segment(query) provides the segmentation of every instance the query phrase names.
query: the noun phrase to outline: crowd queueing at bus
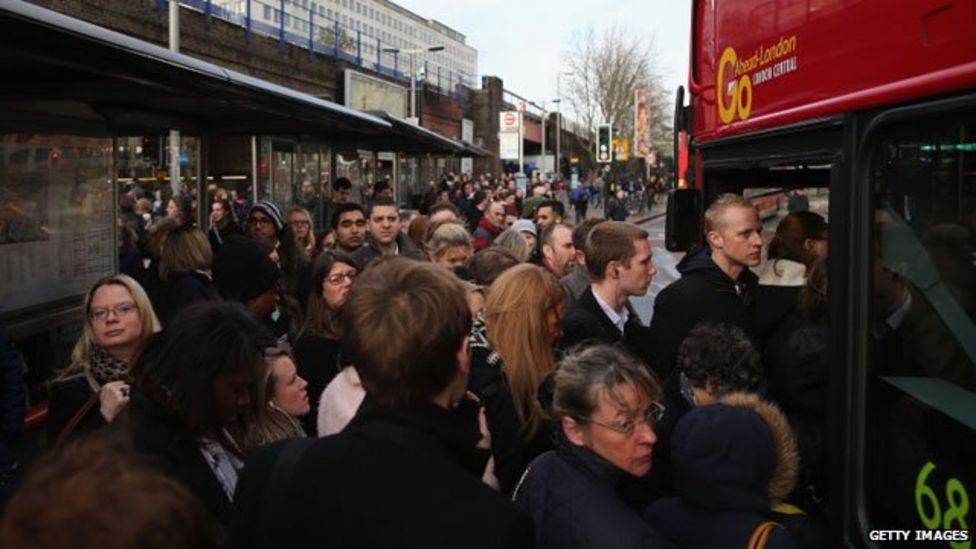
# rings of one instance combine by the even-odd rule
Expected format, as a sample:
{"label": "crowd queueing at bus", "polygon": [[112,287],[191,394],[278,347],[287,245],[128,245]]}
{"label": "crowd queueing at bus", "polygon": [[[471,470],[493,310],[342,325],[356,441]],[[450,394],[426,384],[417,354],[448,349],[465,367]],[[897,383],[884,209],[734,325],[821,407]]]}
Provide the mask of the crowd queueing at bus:
{"label": "crowd queueing at bus", "polygon": [[823,470],[826,222],[813,212],[787,214],[768,246],[767,270],[756,276],[764,244],[757,208],[738,195],[721,195],[706,209],[704,223],[706,246],[685,256],[678,267],[683,276],[657,295],[652,324],[643,324],[628,299],[645,295],[656,272],[647,231],[626,221],[585,218],[571,226],[565,202],[592,198],[534,182],[524,197],[511,179],[483,177],[446,180],[420,200],[420,214],[404,217],[387,183],[379,182],[363,205],[350,199],[351,183],[340,177],[331,186],[331,200],[315,200],[303,189],[291,207],[262,199],[246,205],[220,188],[211,189],[209,226],[195,226],[193,197],[174,194],[156,219],[146,198],[122,195],[121,273],[100,280],[86,293],[84,326],[68,366],[51,382],[48,425],[49,452],[27,471],[6,507],[0,527],[0,547],[532,547],[555,548],[608,547],[818,547]]}

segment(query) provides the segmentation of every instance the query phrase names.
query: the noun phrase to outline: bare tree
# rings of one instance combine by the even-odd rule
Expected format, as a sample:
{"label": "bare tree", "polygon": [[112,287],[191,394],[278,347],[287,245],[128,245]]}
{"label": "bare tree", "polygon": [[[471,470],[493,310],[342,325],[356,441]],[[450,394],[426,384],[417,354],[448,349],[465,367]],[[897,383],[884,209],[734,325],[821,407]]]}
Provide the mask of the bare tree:
{"label": "bare tree", "polygon": [[[659,75],[653,71],[653,43],[640,39],[640,34],[615,24],[599,32],[590,27],[572,33],[569,49],[563,54],[570,73],[563,95],[581,125],[594,136],[599,123],[613,124],[615,136],[632,140],[634,127],[634,95],[638,88],[647,87],[651,103],[651,137],[656,147],[669,141],[670,111],[668,104],[668,92],[664,90]],[[586,150],[585,154],[591,161],[595,151]]]}

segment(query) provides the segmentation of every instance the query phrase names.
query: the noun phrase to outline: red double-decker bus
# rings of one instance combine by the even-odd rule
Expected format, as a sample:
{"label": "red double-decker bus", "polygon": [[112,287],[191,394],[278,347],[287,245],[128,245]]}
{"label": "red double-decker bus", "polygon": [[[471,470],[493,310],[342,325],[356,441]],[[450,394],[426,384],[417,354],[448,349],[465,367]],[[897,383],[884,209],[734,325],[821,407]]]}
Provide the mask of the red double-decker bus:
{"label": "red double-decker bus", "polygon": [[829,222],[829,269],[826,364],[828,368],[826,513],[830,546],[869,546],[881,540],[881,530],[910,530],[907,546],[970,548],[976,516],[976,298],[976,0],[694,0],[693,5],[690,79],[687,94],[679,88],[675,117],[676,155],[688,153],[687,189],[674,192],[669,201],[667,247],[676,251],[699,239],[701,208],[719,193],[769,189],[808,189],[825,201]]}

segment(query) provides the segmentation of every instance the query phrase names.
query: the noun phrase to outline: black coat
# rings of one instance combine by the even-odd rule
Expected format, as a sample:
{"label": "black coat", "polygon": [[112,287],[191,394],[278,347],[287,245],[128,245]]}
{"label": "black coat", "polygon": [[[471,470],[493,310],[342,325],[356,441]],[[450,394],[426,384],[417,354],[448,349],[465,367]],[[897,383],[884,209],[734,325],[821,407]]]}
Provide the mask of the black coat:
{"label": "black coat", "polygon": [[[806,266],[802,263],[785,259],[773,259],[768,262],[765,269],[759,278],[756,292],[755,319],[755,338],[762,348],[766,347],[770,339],[787,318],[799,310],[799,294],[806,281]],[[782,336],[783,332],[779,331],[778,336]]]}
{"label": "black coat", "polygon": [[295,299],[301,312],[306,311],[308,299],[312,291],[313,264],[300,254],[295,269],[290,271],[282,270],[280,282],[289,295]]}
{"label": "black coat", "polygon": [[613,221],[626,221],[627,215],[627,211],[624,203],[619,199],[615,197],[608,199],[605,210],[605,219]]}
{"label": "black coat", "polygon": [[753,337],[753,308],[758,278],[748,269],[744,270],[737,281],[733,281],[713,262],[707,247],[688,254],[676,267],[683,277],[662,290],[656,297],[650,331],[651,364],[661,379],[666,379],[674,368],[677,352],[682,341],[695,326],[703,322],[722,323],[742,328],[748,336]]}
{"label": "black coat", "polygon": [[829,371],[826,353],[827,331],[826,317],[815,323],[807,320],[797,311],[793,311],[774,332],[763,354],[763,362],[769,373],[768,382],[768,398],[778,404],[788,418],[796,438],[801,457],[801,488],[813,487],[814,493],[821,494],[825,487],[826,441],[828,410],[828,387]]}
{"label": "black coat", "polygon": [[504,371],[505,365],[500,356],[492,350],[484,335],[484,324],[479,320],[471,334],[471,365],[468,388],[477,395],[485,409],[487,425],[492,438],[492,454],[495,459],[495,474],[503,493],[510,494],[529,463],[537,456],[553,447],[553,432],[551,423],[544,423],[530,439],[523,434],[524,424],[517,415],[516,406]]}
{"label": "black coat", "polygon": [[213,226],[208,231],[208,239],[213,252],[216,253],[217,250],[230,235],[243,235],[243,232],[238,224],[232,219],[228,219],[220,226]]}
{"label": "black coat", "polygon": [[133,393],[129,404],[117,422],[113,422],[113,429],[117,425],[132,441],[134,451],[145,459],[147,463],[166,475],[181,483],[202,502],[214,520],[225,529],[229,526],[231,518],[231,502],[202,454],[199,443],[182,422],[168,414],[133,388]]}
{"label": "black coat", "polygon": [[232,533],[233,546],[239,549],[268,545],[254,539],[256,531],[267,531],[283,547],[364,547],[445,548],[532,547],[532,521],[518,514],[504,498],[480,482],[480,470],[487,461],[487,452],[474,449],[479,436],[475,415],[462,416],[431,404],[418,404],[405,409],[392,410],[379,407],[367,396],[353,420],[340,434],[318,439],[301,455],[288,479],[281,479],[282,503],[273,509],[261,508],[268,499],[269,482],[283,446],[278,444],[259,451],[247,461],[235,495],[235,522]]}
{"label": "black coat", "polygon": [[586,447],[576,446],[564,441],[557,450],[546,452],[532,463],[513,498],[517,507],[531,516],[536,524],[538,549],[649,549],[670,547],[639,514],[639,510],[629,506],[622,495],[636,479],[611,464]]}
{"label": "black coat", "polygon": [[[361,270],[367,268],[368,264],[374,260],[380,258],[383,254],[374,241],[371,235],[367,235],[364,245],[354,252],[352,255],[353,260],[360,266]],[[428,261],[425,255],[404,233],[399,233],[396,238],[396,242],[399,250],[399,255],[423,261]]]}
{"label": "black coat", "polygon": [[755,333],[755,338],[763,349],[769,343],[771,338],[780,326],[792,314],[799,311],[799,295],[801,287],[793,286],[769,286],[760,284],[757,288],[754,325]]}
{"label": "black coat", "polygon": [[591,286],[584,291],[580,297],[567,311],[562,322],[562,336],[559,347],[565,350],[583,342],[613,344],[622,343],[626,349],[647,364],[652,365],[649,345],[649,328],[642,325],[638,316],[632,311],[630,311],[623,335],[607,316],[593,294]]}
{"label": "black coat", "polygon": [[[780,498],[790,485],[787,479],[796,472],[797,456],[786,449],[789,429],[779,413],[761,404],[757,396],[742,397],[746,404],[728,405],[724,403],[694,408],[679,421],[674,434],[672,453],[678,497],[660,498],[645,512],[645,516],[663,536],[679,547],[702,549],[720,549],[745,547],[754,529],[764,521],[775,518],[771,508],[773,491]],[[785,528],[777,527],[771,533],[765,547],[769,549],[784,549],[797,547],[795,539]]]}
{"label": "black coat", "polygon": [[301,419],[302,425],[306,433],[316,433],[317,410],[323,391],[341,369],[340,362],[340,345],[339,341],[308,333],[304,333],[297,340],[293,350],[297,362],[296,366],[298,374],[308,383],[307,390],[311,407],[311,411]]}
{"label": "black coat", "polygon": [[204,273],[196,272],[178,272],[169,274],[163,283],[159,296],[158,303],[154,304],[155,310],[164,326],[167,325],[177,312],[194,303],[208,301],[219,301],[219,295],[210,277]]}

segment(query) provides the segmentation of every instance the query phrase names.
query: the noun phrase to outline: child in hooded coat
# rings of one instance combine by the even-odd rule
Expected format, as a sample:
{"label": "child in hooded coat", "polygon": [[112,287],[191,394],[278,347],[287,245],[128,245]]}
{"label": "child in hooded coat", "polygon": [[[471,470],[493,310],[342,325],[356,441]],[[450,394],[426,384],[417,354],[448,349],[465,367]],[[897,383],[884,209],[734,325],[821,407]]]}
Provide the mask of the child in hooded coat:
{"label": "child in hooded coat", "polygon": [[[799,461],[796,444],[785,416],[774,406],[751,394],[733,393],[723,398],[720,403],[693,409],[678,422],[673,436],[672,455],[677,496],[659,499],[644,514],[657,532],[680,548],[719,549],[747,546],[753,533],[763,522],[774,519],[773,505],[781,503],[795,487]],[[792,549],[798,547],[797,541],[786,528],[778,525],[772,528],[764,546],[768,549]]]}

